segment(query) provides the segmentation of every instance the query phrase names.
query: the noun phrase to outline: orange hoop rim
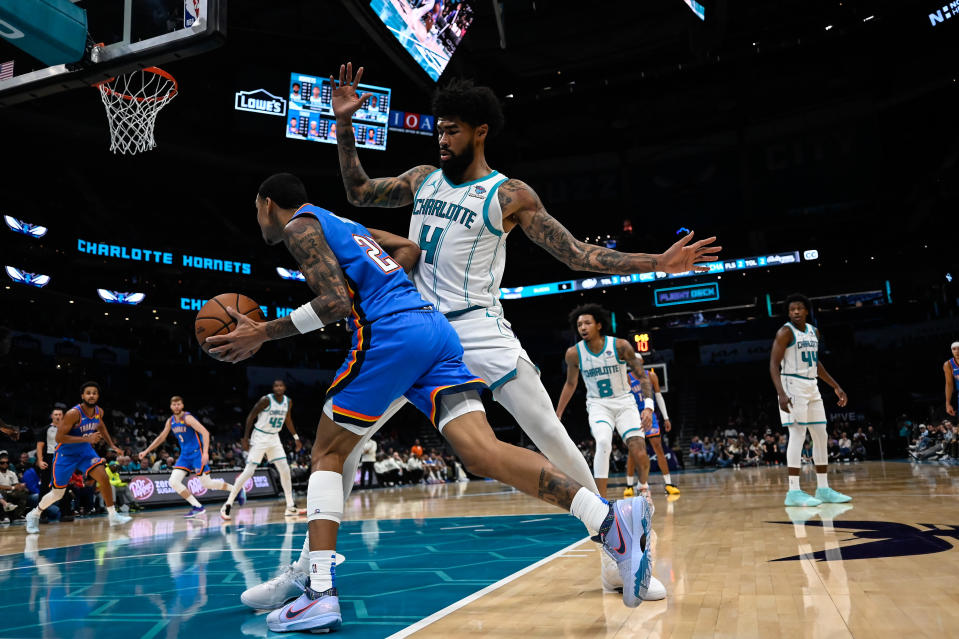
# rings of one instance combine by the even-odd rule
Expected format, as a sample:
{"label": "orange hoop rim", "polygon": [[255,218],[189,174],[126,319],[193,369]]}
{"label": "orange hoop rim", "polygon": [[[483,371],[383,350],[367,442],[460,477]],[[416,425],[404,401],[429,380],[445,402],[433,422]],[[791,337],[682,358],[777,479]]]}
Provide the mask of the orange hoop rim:
{"label": "orange hoop rim", "polygon": [[152,73],[161,77],[173,83],[173,87],[163,96],[145,97],[140,97],[118,92],[105,85],[116,80],[115,76],[94,84],[95,87],[108,94],[127,100],[139,102],[161,102],[173,98],[178,92],[178,84],[174,77],[169,73],[157,67],[150,66],[141,69],[138,71]]}

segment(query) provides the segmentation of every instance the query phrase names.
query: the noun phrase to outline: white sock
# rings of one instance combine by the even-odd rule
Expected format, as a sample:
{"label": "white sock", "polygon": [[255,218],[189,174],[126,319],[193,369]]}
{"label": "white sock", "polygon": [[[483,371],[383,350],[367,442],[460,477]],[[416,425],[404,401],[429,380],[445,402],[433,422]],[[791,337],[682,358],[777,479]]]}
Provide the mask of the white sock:
{"label": "white sock", "polygon": [[115,517],[117,513],[116,510],[115,506],[107,506],[106,509],[109,517]]}
{"label": "white sock", "polygon": [[309,573],[310,564],[309,533],[304,540],[303,547],[299,558],[296,562],[295,570],[299,573]]}
{"label": "white sock", "polygon": [[800,477],[797,475],[788,475],[789,486],[789,490],[800,490]]}
{"label": "white sock", "polygon": [[828,486],[827,473],[817,473],[817,488],[827,488]]}
{"label": "white sock", "polygon": [[635,481],[636,481],[635,475],[627,475],[626,480],[626,482],[628,487],[632,487],[635,485]]}
{"label": "white sock", "polygon": [[194,495],[190,494],[189,496],[185,498],[191,505],[197,508],[198,508],[202,507],[200,502],[196,499]]}
{"label": "white sock", "polygon": [[584,523],[590,531],[599,531],[609,512],[609,504],[603,499],[585,487],[581,487],[575,496],[571,504],[570,513]]}
{"label": "white sock", "polygon": [[670,474],[665,474],[664,476],[663,474],[664,482],[667,484],[672,484]]}
{"label": "white sock", "polygon": [[310,582],[310,588],[317,592],[323,592],[334,587],[335,581],[335,550],[325,550],[313,551],[311,550],[309,554],[310,558],[310,568],[309,572]]}
{"label": "white sock", "polygon": [[639,485],[640,490],[647,491],[649,490],[648,483],[649,482],[646,482]]}

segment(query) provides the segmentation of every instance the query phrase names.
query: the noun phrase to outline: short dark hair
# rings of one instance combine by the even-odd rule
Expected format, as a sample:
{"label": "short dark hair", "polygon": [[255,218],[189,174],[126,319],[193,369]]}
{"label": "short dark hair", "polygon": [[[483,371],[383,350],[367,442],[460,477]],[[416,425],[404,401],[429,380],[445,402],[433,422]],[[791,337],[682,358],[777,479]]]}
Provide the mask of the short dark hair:
{"label": "short dark hair", "polygon": [[307,202],[308,198],[305,187],[299,178],[289,173],[279,173],[270,176],[259,186],[258,193],[263,200],[270,198],[279,206],[285,209],[295,209]]}
{"label": "short dark hair", "polygon": [[792,303],[797,302],[801,303],[810,314],[814,311],[811,302],[808,297],[799,293],[794,293],[787,297],[784,302],[785,311],[788,315],[789,308]]}
{"label": "short dark hair", "polygon": [[88,387],[94,387],[99,392],[97,393],[101,392],[100,386],[97,382],[93,381],[87,381],[82,384],[81,389],[81,396]]}
{"label": "short dark hair", "polygon": [[489,87],[475,85],[470,79],[454,79],[441,88],[437,89],[432,98],[432,112],[435,117],[457,118],[475,127],[484,124],[488,125],[490,138],[502,130],[505,120],[500,102]]}
{"label": "short dark hair", "polygon": [[575,333],[577,329],[577,321],[579,316],[584,315],[591,315],[597,323],[601,324],[603,328],[603,332],[609,334],[613,331],[610,313],[600,305],[591,303],[579,306],[573,309],[570,313],[568,317],[571,326]]}

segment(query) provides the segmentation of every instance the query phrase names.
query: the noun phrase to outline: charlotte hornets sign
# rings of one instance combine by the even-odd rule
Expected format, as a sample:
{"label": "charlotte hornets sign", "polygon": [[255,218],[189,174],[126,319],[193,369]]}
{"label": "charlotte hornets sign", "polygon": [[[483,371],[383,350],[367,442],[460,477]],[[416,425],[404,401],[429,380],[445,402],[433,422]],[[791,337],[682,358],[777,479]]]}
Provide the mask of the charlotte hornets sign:
{"label": "charlotte hornets sign", "polygon": [[240,91],[235,94],[235,110],[247,111],[255,113],[260,113],[281,116],[285,116],[287,111],[287,101],[283,98],[271,94],[262,88],[254,91]]}

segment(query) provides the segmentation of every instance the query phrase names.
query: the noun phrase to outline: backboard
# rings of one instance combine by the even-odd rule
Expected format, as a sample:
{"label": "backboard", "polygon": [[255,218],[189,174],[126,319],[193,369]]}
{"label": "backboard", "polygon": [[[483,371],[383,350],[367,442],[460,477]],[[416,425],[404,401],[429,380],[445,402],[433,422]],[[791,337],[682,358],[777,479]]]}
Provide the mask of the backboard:
{"label": "backboard", "polygon": [[[18,29],[0,18],[0,108],[73,88],[86,87],[123,73],[196,55],[220,46],[226,38],[226,0],[71,0],[74,6],[85,11],[87,43],[79,60],[63,64],[48,65],[16,46]],[[19,31],[21,46],[24,29]]]}

